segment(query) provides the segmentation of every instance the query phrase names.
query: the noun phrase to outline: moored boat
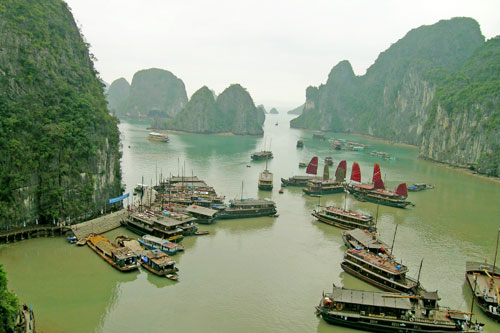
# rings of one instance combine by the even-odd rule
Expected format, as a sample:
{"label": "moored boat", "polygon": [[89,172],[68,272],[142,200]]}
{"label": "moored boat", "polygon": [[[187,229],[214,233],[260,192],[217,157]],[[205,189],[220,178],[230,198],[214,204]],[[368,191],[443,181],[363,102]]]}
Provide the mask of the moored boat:
{"label": "moored boat", "polygon": [[369,250],[369,251],[377,254],[382,253],[388,254],[389,246],[378,238],[375,234],[365,229],[356,228],[352,230],[341,231],[342,238],[347,248],[361,248]]}
{"label": "moored boat", "polygon": [[306,175],[302,176],[293,176],[287,179],[283,178],[281,178],[282,185],[285,186],[291,186],[304,187],[306,186],[308,181],[314,179],[319,179],[318,177],[314,176],[309,176]]}
{"label": "moored boat", "polygon": [[142,267],[155,274],[159,276],[165,276],[168,274],[176,273],[180,270],[175,266],[176,262],[166,254],[164,252],[157,250],[146,251],[146,255],[142,256],[139,261]]}
{"label": "moored boat", "polygon": [[273,154],[271,151],[267,151],[263,150],[265,151],[255,152],[251,154],[251,159],[256,160],[263,160],[267,158],[267,159],[271,159],[273,158]]}
{"label": "moored boat", "polygon": [[497,241],[493,265],[485,263],[468,261],[466,264],[466,273],[465,275],[467,283],[471,290],[473,295],[473,302],[477,303],[484,313],[498,322],[500,322],[500,269],[496,267],[496,263],[500,233],[500,229],[497,234]]}
{"label": "moored boat", "polygon": [[327,156],[326,158],[325,156],[325,164],[329,165],[333,165],[334,164],[333,160],[331,156]]}
{"label": "moored boat", "polygon": [[428,189],[432,189],[435,187],[431,184],[421,183],[415,183],[408,187],[408,191],[415,192],[416,192]]}
{"label": "moored boat", "polygon": [[324,293],[319,304],[316,308],[317,314],[330,324],[348,327],[358,330],[377,332],[471,332],[482,331],[483,323],[472,323],[468,313],[449,309],[439,306],[437,292],[426,293],[416,296],[410,296],[400,293],[394,293],[356,290],[337,287],[334,285],[331,293]]}
{"label": "moored boat", "polygon": [[276,205],[274,201],[268,200],[244,199],[238,200],[231,200],[229,206],[219,212],[217,216],[218,219],[225,219],[246,218],[266,216],[275,216],[277,212],[276,209]]}
{"label": "moored boat", "polygon": [[90,235],[87,239],[87,244],[91,249],[112,266],[117,269],[121,271],[129,271],[134,270],[138,268],[137,258],[131,250],[126,247],[120,247],[111,243],[108,239],[102,236],[98,235]]}
{"label": "moored boat", "polygon": [[163,134],[155,132],[150,132],[148,136],[147,137],[148,140],[153,141],[164,142],[168,142],[169,140],[168,136],[165,134]]}
{"label": "moored boat", "polygon": [[213,209],[193,204],[187,207],[186,208],[186,212],[190,213],[192,216],[196,218],[196,222],[200,224],[211,224],[215,222],[217,213],[218,213],[218,210]]}
{"label": "moored boat", "polygon": [[320,180],[322,179],[313,179],[308,182],[306,188],[303,189],[303,192],[308,195],[320,195],[338,193],[344,192],[344,188],[343,184],[334,179]]}
{"label": "moored boat", "polygon": [[266,167],[264,171],[260,173],[259,172],[258,184],[258,188],[261,190],[268,190],[268,191],[272,190],[273,186],[273,174],[268,170],[267,163],[267,157],[266,159]]}
{"label": "moored boat", "polygon": [[184,248],[181,244],[170,242],[164,239],[150,235],[145,235],[138,240],[141,245],[142,246],[150,250],[159,250],[167,254],[172,255],[184,250]]}
{"label": "moored boat", "polygon": [[361,228],[373,231],[375,231],[375,226],[372,216],[358,213],[348,210],[346,210],[331,206],[333,207],[327,207],[315,209],[312,214],[318,221],[338,227],[344,229],[351,230],[357,228]]}
{"label": "moored boat", "polygon": [[299,168],[303,168],[307,167],[307,163],[305,162],[299,162]]}

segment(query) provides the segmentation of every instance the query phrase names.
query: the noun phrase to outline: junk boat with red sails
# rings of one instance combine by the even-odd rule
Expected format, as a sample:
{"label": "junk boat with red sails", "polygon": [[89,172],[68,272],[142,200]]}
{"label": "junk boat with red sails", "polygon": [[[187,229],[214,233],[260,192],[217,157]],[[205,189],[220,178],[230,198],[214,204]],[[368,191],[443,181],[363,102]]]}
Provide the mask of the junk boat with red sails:
{"label": "junk boat with red sails", "polygon": [[358,183],[350,183],[345,185],[345,190],[349,193],[355,196],[355,198],[361,201],[365,201],[388,206],[400,208],[404,208],[412,203],[406,200],[408,196],[408,193],[406,183],[400,183],[395,192],[386,189],[381,177],[381,173],[379,164],[375,162],[372,184],[360,184],[361,180],[361,172],[358,163],[354,162],[351,175],[351,180]]}
{"label": "junk boat with red sails", "polygon": [[482,331],[484,324],[480,323],[473,323],[469,313],[450,309],[441,306],[437,303],[440,299],[436,292],[426,293],[411,296],[400,293],[395,293],[357,290],[338,287],[334,285],[331,293],[323,293],[320,303],[316,308],[317,314],[330,324],[342,326],[364,331],[377,332],[473,332]]}
{"label": "junk boat with red sails", "polygon": [[[344,188],[342,183],[345,179],[346,161],[341,161],[338,166],[336,173],[336,179],[329,179],[329,167],[326,163],[324,167],[323,178],[321,179],[313,179],[307,182],[307,187],[302,190],[306,195],[319,196],[325,194],[330,194],[344,192]],[[307,168],[306,173],[316,175],[318,166],[318,157],[313,157],[310,162]]]}
{"label": "junk boat with red sails", "polygon": [[500,234],[500,229],[497,234],[497,243],[493,265],[484,262],[474,262],[470,261],[466,262],[466,281],[472,292],[474,301],[484,313],[498,322],[500,322],[500,269],[496,265],[496,261],[498,249],[498,241]]}

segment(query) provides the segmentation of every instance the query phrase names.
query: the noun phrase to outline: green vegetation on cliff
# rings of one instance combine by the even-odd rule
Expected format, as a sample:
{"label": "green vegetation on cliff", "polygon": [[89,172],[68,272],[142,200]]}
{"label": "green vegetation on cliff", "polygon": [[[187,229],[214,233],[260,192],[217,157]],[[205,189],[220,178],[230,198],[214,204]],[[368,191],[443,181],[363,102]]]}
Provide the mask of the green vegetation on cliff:
{"label": "green vegetation on cliff", "polygon": [[186,104],[188,99],[183,81],[170,72],[162,69],[152,68],[151,69],[141,70],[134,74],[127,99],[119,109],[117,114],[120,116],[162,118],[167,118],[174,117]]}
{"label": "green vegetation on cliff", "polygon": [[0,227],[33,223],[37,218],[40,224],[63,220],[68,217],[77,218],[94,213],[103,208],[107,198],[121,194],[121,180],[119,142],[117,119],[109,114],[103,92],[103,86],[93,66],[92,58],[84,41],[65,2],[58,0],[35,1],[25,0],[5,0],[0,3],[0,149]]}
{"label": "green vegetation on cliff", "polygon": [[7,289],[7,277],[2,265],[0,263],[0,332],[13,332],[15,327],[16,322],[16,318],[18,311],[18,300],[16,296]]}
{"label": "green vegetation on cliff", "polygon": [[164,121],[159,127],[169,129],[195,133],[208,133],[212,134],[221,133],[232,133],[236,135],[262,135],[263,131],[262,126],[264,117],[263,110],[255,107],[254,103],[249,93],[242,87],[238,84],[234,84],[224,90],[215,100],[213,94],[207,87],[203,87],[194,93],[184,109],[176,115],[174,119]]}
{"label": "green vegetation on cliff", "polygon": [[128,97],[130,92],[130,85],[125,78],[120,78],[112,82],[108,89],[106,98],[108,102],[108,109],[119,116],[124,108],[124,104]]}
{"label": "green vegetation on cliff", "polygon": [[[448,72],[441,80],[436,90],[435,96],[426,125],[426,131],[423,142],[422,150],[425,156],[440,160],[451,160],[459,164],[469,165],[483,174],[500,177],[500,35],[489,40],[476,50],[470,58],[455,71]],[[444,141],[448,149],[437,149],[434,147],[443,147],[443,142],[436,134],[444,130],[451,129],[449,136]],[[463,159],[469,155],[473,155],[474,159]],[[459,126],[468,128],[454,128],[455,122]],[[470,120],[464,125],[465,119]],[[476,148],[470,152],[471,148]]]}

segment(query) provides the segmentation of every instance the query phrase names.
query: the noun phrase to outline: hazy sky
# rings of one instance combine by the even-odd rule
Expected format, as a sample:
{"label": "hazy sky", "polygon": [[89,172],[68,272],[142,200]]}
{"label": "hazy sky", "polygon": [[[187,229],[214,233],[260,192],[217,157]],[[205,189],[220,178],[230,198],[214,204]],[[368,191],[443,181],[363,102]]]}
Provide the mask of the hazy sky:
{"label": "hazy sky", "polygon": [[306,86],[324,83],[332,67],[344,58],[350,61],[357,75],[362,75],[375,60],[379,53],[401,38],[411,29],[453,17],[468,16],[477,20],[485,37],[490,38],[500,34],[500,0],[481,1],[441,0],[396,1],[372,0],[360,1],[278,0],[226,1],[176,0],[67,0],[75,18],[98,61],[95,66],[107,83],[124,76],[130,83],[136,71],[153,67],[167,69],[184,81],[189,98],[199,88],[206,85],[218,94],[232,83],[239,83],[248,89],[256,104],[264,104],[268,110],[272,105],[282,109],[294,107],[304,103]]}

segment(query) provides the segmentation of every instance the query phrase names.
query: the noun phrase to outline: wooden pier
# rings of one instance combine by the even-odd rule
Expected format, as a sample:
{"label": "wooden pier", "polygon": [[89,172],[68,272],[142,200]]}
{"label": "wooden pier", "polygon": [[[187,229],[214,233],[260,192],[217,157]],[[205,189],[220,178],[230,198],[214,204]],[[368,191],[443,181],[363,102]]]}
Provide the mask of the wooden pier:
{"label": "wooden pier", "polygon": [[15,242],[27,239],[35,238],[40,237],[49,237],[62,236],[65,232],[69,230],[69,227],[60,226],[44,225],[39,225],[26,228],[18,229],[10,231],[6,231],[0,232],[0,243],[6,243]]}
{"label": "wooden pier", "polygon": [[117,228],[121,226],[121,220],[126,218],[127,211],[124,209],[99,217],[95,219],[77,224],[71,226],[71,229],[78,240],[80,240],[88,237],[89,234],[93,233],[97,234],[101,234]]}

